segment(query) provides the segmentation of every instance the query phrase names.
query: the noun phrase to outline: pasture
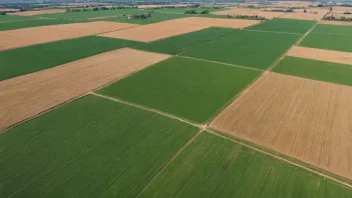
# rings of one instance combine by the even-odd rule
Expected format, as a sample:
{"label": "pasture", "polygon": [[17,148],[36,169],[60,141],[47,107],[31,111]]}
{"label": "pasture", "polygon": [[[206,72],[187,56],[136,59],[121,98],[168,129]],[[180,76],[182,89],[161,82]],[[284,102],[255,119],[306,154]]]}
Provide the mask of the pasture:
{"label": "pasture", "polygon": [[53,196],[66,197],[83,197],[87,196],[96,197],[102,196],[135,197],[162,167],[198,130],[193,126],[153,113],[105,99],[89,95],[7,131],[0,136],[0,164],[1,168],[0,175],[1,197],[49,197]]}
{"label": "pasture", "polygon": [[267,32],[249,31],[243,30],[220,38],[201,46],[182,53],[181,55],[191,57],[232,64],[265,70],[300,38],[301,35],[293,34],[279,33]]}
{"label": "pasture", "polygon": [[229,34],[233,32],[238,31],[237,29],[223,28],[219,28],[211,27],[205,29],[185,34],[164,39],[159,40],[134,47],[136,49],[142,50],[162,53],[175,55],[181,52],[201,44],[216,38]]}
{"label": "pasture", "polygon": [[97,91],[97,93],[152,108],[190,120],[199,123],[203,123],[207,121],[227,103],[232,99],[258,76],[260,72],[252,70],[244,69],[225,65],[202,61],[179,57],[173,57],[150,67],[119,81],[109,85],[102,89]]}
{"label": "pasture", "polygon": [[311,173],[304,170],[282,162],[269,156],[250,149],[225,139],[216,136],[206,132],[202,132],[156,179],[144,192],[142,192],[140,197],[213,197],[209,195],[216,195],[216,197],[309,197],[321,198],[340,197],[347,197],[352,196],[352,192],[338,184]]}
{"label": "pasture", "polygon": [[286,19],[274,18],[274,19],[267,21],[266,21],[262,23],[248,28],[248,29],[255,30],[265,31],[282,32],[304,34],[316,23],[318,22],[314,21],[304,20]]}
{"label": "pasture", "polygon": [[341,84],[352,86],[352,65],[341,64],[308,59],[287,56],[282,60],[274,67],[273,71],[279,73],[295,76],[316,80]]}
{"label": "pasture", "polygon": [[126,40],[92,36],[79,38],[36,45],[4,51],[0,51],[0,60],[1,64],[0,71],[0,81],[22,75],[46,69],[73,61],[105,52],[133,45],[139,44],[139,42]]}
{"label": "pasture", "polygon": [[340,51],[348,52],[352,52],[352,44],[351,46],[352,40],[352,34],[336,34],[311,32],[308,36],[304,38],[302,42],[299,45],[301,46],[315,48]]}

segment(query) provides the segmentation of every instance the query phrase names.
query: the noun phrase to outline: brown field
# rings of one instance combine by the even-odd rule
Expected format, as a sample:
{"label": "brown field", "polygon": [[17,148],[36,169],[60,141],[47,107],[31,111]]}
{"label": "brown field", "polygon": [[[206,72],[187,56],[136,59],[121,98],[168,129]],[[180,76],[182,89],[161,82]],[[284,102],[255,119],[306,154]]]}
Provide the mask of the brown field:
{"label": "brown field", "polygon": [[80,23],[59,25],[45,26],[29,28],[13,30],[5,31],[0,31],[0,50],[22,47],[32,45],[49,42],[80,37],[106,32],[118,30],[133,27],[138,25],[125,23],[109,22],[91,22],[89,23]]}
{"label": "brown field", "polygon": [[259,79],[253,84],[221,113],[211,124],[212,128],[216,129],[290,156],[351,179],[352,175],[352,103],[350,99],[352,96],[352,87],[316,81],[267,72],[266,74]]}
{"label": "brown field", "polygon": [[288,53],[287,55],[290,56],[302,58],[312,59],[330,62],[332,62],[344,64],[348,64],[352,65],[352,53],[329,50],[318,49],[305,47],[294,46]]}
{"label": "brown field", "polygon": [[47,14],[60,13],[66,12],[66,10],[62,9],[52,9],[48,10],[44,10],[32,11],[19,12],[13,13],[14,15],[25,16],[31,16],[43,14]]}
{"label": "brown field", "polygon": [[352,7],[345,7],[337,6],[333,6],[333,11],[337,10],[342,11],[352,11]]}
{"label": "brown field", "polygon": [[235,8],[233,9],[225,10],[213,12],[210,14],[225,15],[243,15],[254,16],[256,15],[270,19],[275,18],[273,17],[278,17],[284,14],[285,13],[275,12],[268,12],[262,11],[259,9],[255,9],[239,8]]}
{"label": "brown field", "polygon": [[8,127],[24,120],[32,117],[40,113],[84,94],[90,91],[100,87],[108,83],[119,79],[131,73],[135,72],[153,64],[168,58],[170,56],[155,53],[147,52],[124,48],[79,60],[49,69],[26,75],[14,78],[0,82],[0,131]]}
{"label": "brown field", "polygon": [[185,18],[175,19],[174,21],[176,22],[188,24],[202,25],[209,26],[217,27],[236,28],[243,28],[260,23],[262,21],[258,20],[254,20],[234,19],[225,19],[213,18],[195,17],[191,17],[189,18]]}
{"label": "brown field", "polygon": [[325,14],[321,13],[315,14],[309,13],[309,11],[307,8],[307,13],[286,13],[278,17],[279,18],[295,19],[304,20],[318,20],[322,19]]}
{"label": "brown field", "polygon": [[315,5],[315,6],[319,4],[317,3],[308,2],[300,1],[281,1],[277,2],[271,3],[273,4],[268,6],[272,7],[270,6],[275,7],[291,8],[296,7],[307,7],[307,9],[309,5]]}
{"label": "brown field", "polygon": [[179,23],[174,20],[167,21],[151,24],[141,26],[134,28],[124,30],[120,31],[113,32],[97,35],[99,36],[115,38],[119,38],[123,39],[147,42],[153,41],[177,35],[191,32],[207,28],[210,26],[201,25],[189,24]]}
{"label": "brown field", "polygon": [[335,25],[339,25],[352,26],[352,22],[340,21],[332,21],[322,20],[318,23],[321,24],[326,24]]}
{"label": "brown field", "polygon": [[21,11],[18,9],[4,8],[0,8],[0,12],[7,11]]}

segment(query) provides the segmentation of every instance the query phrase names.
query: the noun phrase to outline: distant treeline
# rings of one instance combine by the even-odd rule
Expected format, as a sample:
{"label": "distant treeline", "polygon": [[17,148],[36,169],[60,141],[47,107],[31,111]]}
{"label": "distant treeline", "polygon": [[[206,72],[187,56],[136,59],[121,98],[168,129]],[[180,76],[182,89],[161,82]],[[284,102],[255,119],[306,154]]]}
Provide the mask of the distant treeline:
{"label": "distant treeline", "polygon": [[227,15],[227,18],[240,19],[256,20],[268,20],[267,18],[256,15],[252,16],[244,15]]}
{"label": "distant treeline", "polygon": [[338,21],[345,21],[352,22],[352,18],[348,18],[344,17],[337,18],[333,16],[327,16],[323,18],[323,20]]}

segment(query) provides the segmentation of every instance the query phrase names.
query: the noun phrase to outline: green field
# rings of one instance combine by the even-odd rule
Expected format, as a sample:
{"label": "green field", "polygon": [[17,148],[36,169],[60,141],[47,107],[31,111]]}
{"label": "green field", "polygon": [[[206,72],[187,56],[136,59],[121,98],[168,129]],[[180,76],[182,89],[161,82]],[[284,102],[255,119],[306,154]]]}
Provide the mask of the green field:
{"label": "green field", "polygon": [[0,51],[0,80],[3,80],[22,75],[46,69],[69,62],[104,52],[137,44],[140,42],[119,39],[115,39],[104,37],[89,36],[70,40],[65,40],[49,43],[36,45],[4,51]]}
{"label": "green field", "polygon": [[17,29],[33,27],[44,26],[51,25],[66,24],[82,22],[83,21],[64,20],[46,19],[32,19],[34,20],[16,21],[8,23],[0,23],[0,31],[10,30]]}
{"label": "green field", "polygon": [[247,29],[256,30],[267,31],[282,32],[295,33],[304,34],[316,23],[318,22],[314,21],[304,20],[286,19],[274,18],[274,19],[266,21],[260,24],[253,26]]}
{"label": "green field", "polygon": [[311,32],[299,45],[301,46],[315,48],[316,48],[339,51],[352,52],[352,35],[344,34],[346,35],[329,34],[321,33],[317,33]]}
{"label": "green field", "polygon": [[204,123],[208,120],[237,94],[256,78],[260,75],[259,71],[244,69],[225,65],[202,61],[179,57],[174,57],[149,67],[131,76],[121,80],[97,91],[98,93],[138,104],[159,110],[200,123]]}
{"label": "green field", "polygon": [[318,24],[313,30],[312,32],[318,33],[322,33],[339,34],[352,34],[352,26],[333,25],[322,24]]}
{"label": "green field", "polygon": [[173,119],[116,102],[90,95],[73,102],[9,130],[0,135],[0,197],[131,197],[135,197],[162,167],[199,129]]}
{"label": "green field", "polygon": [[[149,10],[151,11],[165,13],[178,13],[182,14],[186,12],[184,11],[195,10],[196,10],[197,13],[199,13],[203,11],[204,11],[208,10],[206,11],[213,12],[222,10],[224,9],[218,8],[220,9],[216,9],[212,7],[204,8],[205,7],[201,8],[169,8],[153,9]],[[146,11],[148,11],[147,9]]]}
{"label": "green field", "polygon": [[137,49],[155,52],[170,54],[177,54],[183,51],[208,41],[235,31],[238,29],[224,28],[218,28],[212,27],[190,33],[172,37],[141,45],[134,47]]}
{"label": "green field", "polygon": [[52,18],[71,19],[86,19],[100,17],[104,17],[121,15],[136,14],[140,13],[144,13],[146,11],[135,9],[118,9],[116,10],[105,10],[97,11],[77,12],[67,12],[63,13],[47,14],[38,15],[36,16],[43,17]]}
{"label": "green field", "polygon": [[28,16],[24,16],[8,15],[0,15],[0,22],[8,22],[22,20],[29,20],[35,18],[33,17]]}
{"label": "green field", "polygon": [[307,59],[292,57],[287,56],[282,60],[279,63],[273,70],[275,72],[290,75],[302,77],[316,80],[330,82],[352,86],[352,65],[347,65],[329,62]]}
{"label": "green field", "polygon": [[168,20],[187,17],[189,16],[181,14],[163,13],[152,13],[150,18],[144,19],[128,19],[128,17],[127,16],[123,16],[114,18],[108,18],[103,20],[106,21],[113,21],[126,23],[139,24],[148,24],[155,23]]}
{"label": "green field", "polygon": [[233,64],[255,68],[262,69],[266,69],[298,40],[302,35],[279,33],[250,31],[243,30],[226,36],[190,50],[180,55],[186,56]]}
{"label": "green field", "polygon": [[205,132],[203,132],[171,163],[141,195],[140,197],[243,197],[256,198],[263,197],[267,198],[280,197],[302,198],[304,197],[315,198],[352,197],[352,191],[331,181],[297,167],[284,163],[269,156],[252,150],[230,141]]}

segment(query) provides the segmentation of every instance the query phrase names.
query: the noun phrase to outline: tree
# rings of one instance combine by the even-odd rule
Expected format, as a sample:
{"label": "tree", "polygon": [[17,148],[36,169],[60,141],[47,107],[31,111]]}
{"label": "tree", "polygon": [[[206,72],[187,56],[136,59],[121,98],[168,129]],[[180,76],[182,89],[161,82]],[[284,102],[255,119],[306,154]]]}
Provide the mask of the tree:
{"label": "tree", "polygon": [[330,7],[330,13],[332,11],[332,7]]}
{"label": "tree", "polygon": [[308,12],[306,11],[308,10],[304,9],[304,13]]}

